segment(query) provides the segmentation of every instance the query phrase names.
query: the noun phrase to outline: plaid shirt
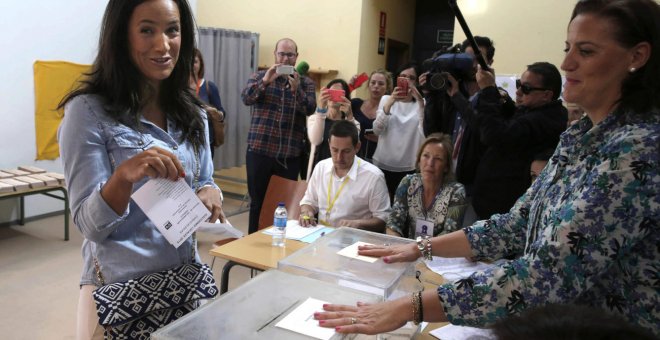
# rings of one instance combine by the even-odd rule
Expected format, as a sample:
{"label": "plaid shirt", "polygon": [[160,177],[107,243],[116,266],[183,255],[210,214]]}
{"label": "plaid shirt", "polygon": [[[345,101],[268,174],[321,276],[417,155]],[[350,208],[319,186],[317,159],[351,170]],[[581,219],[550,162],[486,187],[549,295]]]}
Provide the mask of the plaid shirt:
{"label": "plaid shirt", "polygon": [[266,70],[253,74],[242,93],[242,99],[245,105],[252,106],[252,119],[248,135],[248,146],[250,151],[275,158],[282,158],[297,157],[301,155],[305,133],[306,116],[311,115],[316,107],[315,87],[313,81],[307,77],[301,77],[301,82],[295,94],[289,89],[287,78],[279,77],[273,82],[267,86],[262,83]]}

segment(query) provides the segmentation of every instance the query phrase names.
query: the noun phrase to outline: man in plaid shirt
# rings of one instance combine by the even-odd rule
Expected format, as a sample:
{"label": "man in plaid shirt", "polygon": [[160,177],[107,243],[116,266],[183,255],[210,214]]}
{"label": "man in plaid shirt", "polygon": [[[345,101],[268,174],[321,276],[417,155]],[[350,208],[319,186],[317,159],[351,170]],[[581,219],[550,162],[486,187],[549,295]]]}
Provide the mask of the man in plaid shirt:
{"label": "man in plaid shirt", "polygon": [[249,234],[257,231],[261,207],[271,175],[275,174],[288,179],[297,180],[299,172],[304,139],[306,138],[305,131],[306,116],[311,115],[316,107],[315,87],[312,80],[295,72],[291,74],[277,72],[278,66],[288,65],[294,67],[298,56],[297,46],[293,40],[286,38],[277,41],[274,52],[275,62],[269,69],[258,72],[252,75],[242,93],[242,99],[245,105],[253,106],[251,124],[248,135],[248,145],[246,160],[248,191],[251,199],[249,221]]}

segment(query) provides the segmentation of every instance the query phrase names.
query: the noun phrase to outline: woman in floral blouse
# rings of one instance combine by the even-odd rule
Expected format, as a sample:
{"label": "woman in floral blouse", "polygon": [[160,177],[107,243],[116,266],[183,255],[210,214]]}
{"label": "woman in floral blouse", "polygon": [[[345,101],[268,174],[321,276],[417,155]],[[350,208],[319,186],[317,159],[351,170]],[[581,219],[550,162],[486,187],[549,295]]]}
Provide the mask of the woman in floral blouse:
{"label": "woman in floral blouse", "polygon": [[[416,295],[373,305],[342,306],[328,305],[315,316],[323,327],[331,327],[342,333],[381,333],[398,328],[408,321],[449,321],[454,324],[484,327],[510,315],[515,315],[526,309],[551,303],[572,303],[601,308],[605,313],[618,314],[631,322],[660,336],[660,329],[660,176],[660,5],[653,0],[584,0],[577,3],[568,27],[565,58],[561,68],[565,71],[564,99],[583,107],[587,115],[564,132],[550,162],[530,188],[507,214],[497,215],[462,230],[431,239],[432,255],[447,257],[474,257],[484,259],[515,258],[465,278]],[[393,247],[362,246],[360,255],[382,256],[385,262],[413,261],[421,256],[416,244]],[[480,69],[478,77],[479,82],[494,76]]]}
{"label": "woman in floral blouse", "polygon": [[450,139],[447,135],[439,134],[431,134],[421,145],[417,154],[416,164],[419,172],[405,177],[401,181],[395,193],[394,202],[387,224],[387,233],[414,239],[419,235],[436,236],[458,230],[462,222],[466,206],[465,195],[465,190],[462,184],[455,182],[450,163],[452,148]]}

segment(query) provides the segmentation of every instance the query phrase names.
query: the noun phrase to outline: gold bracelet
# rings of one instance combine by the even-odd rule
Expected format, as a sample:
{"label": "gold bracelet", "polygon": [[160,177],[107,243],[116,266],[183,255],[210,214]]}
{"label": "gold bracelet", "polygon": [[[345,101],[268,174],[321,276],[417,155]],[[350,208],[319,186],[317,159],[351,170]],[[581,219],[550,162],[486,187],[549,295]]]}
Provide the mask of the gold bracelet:
{"label": "gold bracelet", "polygon": [[413,311],[413,320],[412,320],[415,325],[417,325],[421,323],[423,319],[422,309],[421,292],[422,291],[418,292],[413,292],[412,295],[411,299]]}
{"label": "gold bracelet", "polygon": [[419,319],[419,323],[421,323],[422,322],[424,318],[423,317],[424,313],[423,312],[422,291],[420,291],[416,294],[418,294],[418,299]]}

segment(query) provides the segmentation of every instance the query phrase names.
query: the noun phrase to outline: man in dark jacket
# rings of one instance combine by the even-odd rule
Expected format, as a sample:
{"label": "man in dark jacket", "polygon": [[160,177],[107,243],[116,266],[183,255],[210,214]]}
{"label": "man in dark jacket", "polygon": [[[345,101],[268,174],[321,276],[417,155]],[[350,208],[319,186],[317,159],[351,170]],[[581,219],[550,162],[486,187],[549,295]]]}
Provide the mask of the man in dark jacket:
{"label": "man in dark jacket", "polygon": [[[468,202],[471,202],[476,171],[480,160],[486,148],[480,140],[477,116],[475,108],[479,95],[479,88],[475,76],[477,69],[477,63],[476,58],[473,62],[473,70],[467,75],[463,74],[459,79],[455,79],[451,74],[446,75],[451,85],[445,91],[425,91],[425,97],[426,101],[423,125],[425,135],[437,132],[442,132],[451,136],[454,149],[451,159],[453,169],[456,175],[456,180],[465,187]],[[494,62],[495,49],[493,41],[489,37],[475,36],[475,40],[481,54],[489,66]],[[465,214],[463,225],[470,225],[478,218],[470,205]],[[453,47],[451,52],[463,52],[473,56],[475,52],[469,42],[464,40],[458,51]],[[420,75],[420,84],[424,86],[428,72]],[[508,113],[513,114],[513,109],[509,109]],[[509,99],[509,105],[514,105]]]}
{"label": "man in dark jacket", "polygon": [[481,91],[477,108],[481,141],[487,148],[478,165],[474,185],[473,206],[480,220],[488,218],[493,214],[508,212],[515,202],[529,187],[530,179],[530,166],[534,155],[549,150],[554,150],[559,140],[559,136],[567,127],[567,112],[559,98],[562,84],[560,73],[554,65],[546,62],[538,62],[528,66],[516,85],[516,112],[510,117],[503,113],[502,98],[495,85],[495,79],[492,73],[481,70],[476,74]]}

